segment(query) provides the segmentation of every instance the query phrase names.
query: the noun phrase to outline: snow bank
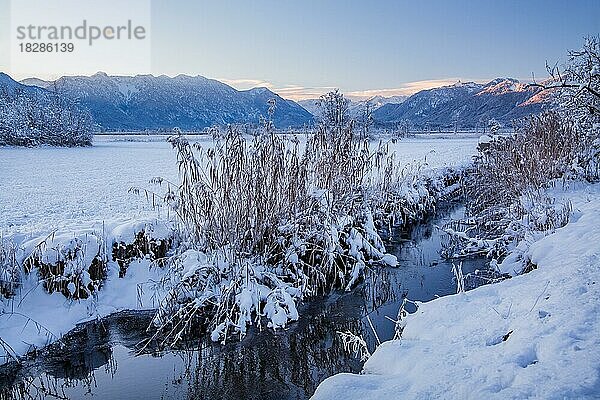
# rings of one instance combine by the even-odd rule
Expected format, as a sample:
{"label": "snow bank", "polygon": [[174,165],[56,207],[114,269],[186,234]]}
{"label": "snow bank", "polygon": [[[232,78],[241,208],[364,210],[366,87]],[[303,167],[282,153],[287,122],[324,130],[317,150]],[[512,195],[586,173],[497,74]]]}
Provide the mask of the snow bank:
{"label": "snow bank", "polygon": [[340,374],[323,381],[312,399],[364,399],[499,398],[596,398],[600,396],[600,206],[600,184],[566,191],[563,195],[573,202],[573,217],[566,226],[530,245],[525,254],[537,268],[531,272],[494,285],[484,286],[466,293],[445,297],[421,305],[416,313],[408,317],[402,340],[383,343],[365,364],[363,375]]}
{"label": "snow bank", "polygon": [[[112,259],[111,249],[114,243],[132,243],[140,231],[149,239],[168,239],[174,234],[168,222],[153,219],[143,221],[106,223],[100,232],[93,229],[84,229],[74,232],[59,232],[25,240],[21,234],[10,238],[16,242],[18,265],[25,265],[25,271],[20,272],[20,281],[13,298],[8,299],[0,296],[0,363],[46,345],[57,340],[80,323],[103,317],[122,310],[139,310],[155,309],[163,295],[163,289],[159,282],[164,274],[163,270],[153,265],[151,255],[138,254],[136,259],[129,260],[125,274],[118,261]],[[95,260],[100,260],[106,271],[101,280],[91,281],[90,274]],[[55,266],[59,264],[63,267],[50,278],[40,272],[40,266]],[[59,282],[64,282],[72,298],[67,298],[67,293]],[[76,291],[80,294],[85,291],[85,296],[74,295]],[[50,281],[55,286],[48,286]]]}
{"label": "snow bank", "polygon": [[29,290],[20,297],[10,300],[1,298],[2,311],[0,315],[0,337],[4,343],[0,351],[0,363],[8,361],[8,356],[22,355],[36,348],[40,348],[57,340],[72,329],[78,324],[106,316],[122,310],[147,310],[156,308],[155,297],[160,290],[160,286],[154,286],[150,283],[159,281],[163,273],[159,268],[150,266],[150,260],[137,260],[131,264],[124,278],[119,278],[119,265],[113,261],[108,264],[108,277],[102,289],[97,292],[97,297],[75,300],[67,300],[59,291],[49,295],[38,281],[36,274],[31,274],[24,286]]}

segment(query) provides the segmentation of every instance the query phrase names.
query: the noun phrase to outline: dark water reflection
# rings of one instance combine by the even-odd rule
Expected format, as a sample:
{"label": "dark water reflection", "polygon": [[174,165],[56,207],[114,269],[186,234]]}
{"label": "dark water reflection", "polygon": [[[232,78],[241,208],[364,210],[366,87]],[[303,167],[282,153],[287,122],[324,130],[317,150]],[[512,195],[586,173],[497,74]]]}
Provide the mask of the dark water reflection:
{"label": "dark water reflection", "polygon": [[[392,339],[395,325],[385,317],[395,318],[404,296],[416,301],[426,301],[456,292],[450,264],[439,259],[442,238],[435,226],[461,214],[460,208],[451,209],[406,232],[394,232],[387,249],[398,256],[401,267],[380,269],[370,272],[361,284],[351,292],[337,292],[300,306],[301,319],[283,331],[252,332],[241,341],[222,346],[211,343],[200,335],[181,351],[135,355],[136,346],[145,336],[145,330],[151,317],[151,313],[120,313],[100,322],[84,326],[64,339],[61,345],[44,351],[22,366],[6,365],[0,368],[0,399],[56,398],[69,399],[166,399],[171,398],[194,399],[308,399],[322,380],[338,372],[360,372],[363,363],[345,352],[336,331],[349,331],[362,334],[372,351],[377,341],[367,320],[369,316],[381,341]],[[463,262],[464,273],[485,267],[485,259],[474,259]]]}

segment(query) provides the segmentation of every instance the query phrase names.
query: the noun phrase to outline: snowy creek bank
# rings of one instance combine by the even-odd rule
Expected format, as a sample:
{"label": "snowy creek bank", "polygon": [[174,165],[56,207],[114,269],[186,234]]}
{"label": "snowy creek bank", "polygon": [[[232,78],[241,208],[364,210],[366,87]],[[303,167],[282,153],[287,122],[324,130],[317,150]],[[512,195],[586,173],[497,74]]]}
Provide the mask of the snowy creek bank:
{"label": "snowy creek bank", "polygon": [[[454,293],[456,288],[450,263],[439,258],[443,237],[437,228],[463,211],[460,207],[440,207],[436,215],[410,229],[397,230],[386,240],[386,247],[400,262],[400,268],[384,267],[368,270],[364,279],[351,291],[340,291],[305,302],[299,306],[299,319],[282,330],[266,329],[259,333],[254,325],[240,342],[233,340],[224,345],[214,344],[206,334],[186,339],[177,350],[162,352],[148,346],[138,355],[139,343],[148,336],[146,330],[152,318],[152,312],[122,312],[103,319],[80,325],[58,342],[42,350],[19,366],[14,363],[5,365],[0,372],[0,382],[5,398],[38,397],[58,394],[66,398],[79,398],[88,392],[99,398],[179,398],[193,393],[198,397],[285,399],[309,398],[322,380],[339,372],[359,372],[363,366],[359,359],[345,352],[337,331],[350,331],[364,337],[372,352],[378,340],[370,326],[371,321],[380,341],[390,340],[394,334],[394,324],[385,317],[395,318],[404,297],[417,301],[425,301]],[[485,267],[484,259],[470,259],[463,262],[463,272],[467,273]]]}
{"label": "snowy creek bank", "polygon": [[524,259],[537,267],[530,272],[496,284],[438,299],[420,305],[418,311],[407,318],[401,339],[383,343],[366,363],[360,374],[338,374],[324,381],[315,392],[314,399],[372,399],[395,398],[426,399],[436,398],[487,399],[571,399],[598,398],[600,394],[599,366],[600,362],[600,218],[600,185],[573,183],[571,188],[552,189],[550,194],[558,202],[570,202],[573,210],[568,225],[521,245],[504,263],[514,262],[515,269],[505,264],[504,270],[517,270]]}
{"label": "snowy creek bank", "polygon": [[0,306],[0,342],[2,362],[17,358],[58,340],[78,324],[103,317],[122,310],[137,309],[154,309],[157,305],[153,297],[158,293],[154,286],[163,275],[159,261],[165,257],[173,242],[173,228],[170,223],[153,219],[133,221],[115,221],[75,232],[65,231],[54,231],[49,234],[32,238],[24,235],[15,235],[2,241],[0,264],[2,268],[0,283]]}

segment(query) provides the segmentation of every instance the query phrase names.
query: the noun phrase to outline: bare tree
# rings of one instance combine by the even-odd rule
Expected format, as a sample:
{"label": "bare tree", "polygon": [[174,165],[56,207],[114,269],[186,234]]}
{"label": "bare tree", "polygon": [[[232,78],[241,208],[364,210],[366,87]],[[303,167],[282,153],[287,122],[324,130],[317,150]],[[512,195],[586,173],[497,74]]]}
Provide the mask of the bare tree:
{"label": "bare tree", "polygon": [[556,65],[552,67],[545,65],[551,77],[548,81],[540,83],[534,81],[530,86],[537,87],[554,92],[561,107],[579,122],[587,125],[600,122],[600,36],[593,36],[585,39],[584,47],[579,50],[573,50],[569,52],[569,59],[566,67],[562,69]]}
{"label": "bare tree", "polygon": [[321,96],[317,103],[317,105],[322,109],[321,117],[323,124],[334,129],[342,129],[350,123],[349,106],[349,100],[345,98],[343,94],[337,89]]}

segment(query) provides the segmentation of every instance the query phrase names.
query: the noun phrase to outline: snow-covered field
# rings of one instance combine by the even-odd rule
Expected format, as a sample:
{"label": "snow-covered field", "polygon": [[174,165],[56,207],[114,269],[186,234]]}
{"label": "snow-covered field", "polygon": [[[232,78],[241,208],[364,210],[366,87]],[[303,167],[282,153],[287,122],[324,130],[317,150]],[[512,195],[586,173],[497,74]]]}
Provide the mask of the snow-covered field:
{"label": "snow-covered field", "polygon": [[[41,233],[56,229],[87,227],[99,222],[121,218],[125,219],[157,216],[147,198],[127,192],[133,186],[157,190],[155,186],[148,183],[151,178],[158,176],[177,182],[176,154],[165,140],[165,136],[140,136],[96,136],[93,148],[18,148],[0,147],[0,233],[7,235],[15,232],[26,233]],[[398,160],[408,163],[426,160],[430,167],[459,164],[468,161],[475,152],[478,136],[463,136],[453,139],[449,136],[431,136],[403,139],[389,145],[396,152]],[[205,136],[195,136],[190,139],[209,147],[213,139]]]}
{"label": "snow-covered field", "polygon": [[129,142],[116,137],[96,137],[94,146],[89,148],[0,148],[0,228],[5,234],[17,231],[26,232],[46,231],[54,227],[67,228],[74,225],[89,224],[98,221],[122,217],[133,218],[151,213],[152,207],[145,199],[128,192],[131,186],[149,187],[148,180],[157,175],[172,179],[177,177],[175,154],[163,137],[139,137],[133,139],[146,141]]}
{"label": "snow-covered field", "polygon": [[437,398],[460,399],[565,399],[600,398],[600,215],[600,185],[580,185],[576,188],[552,193],[559,200],[570,199],[573,206],[572,220],[564,227],[532,244],[525,253],[538,268],[531,272],[494,285],[484,286],[466,293],[445,297],[420,305],[419,310],[408,318],[401,340],[383,343],[367,362],[362,375],[340,374],[323,381],[312,399],[432,399]]}

